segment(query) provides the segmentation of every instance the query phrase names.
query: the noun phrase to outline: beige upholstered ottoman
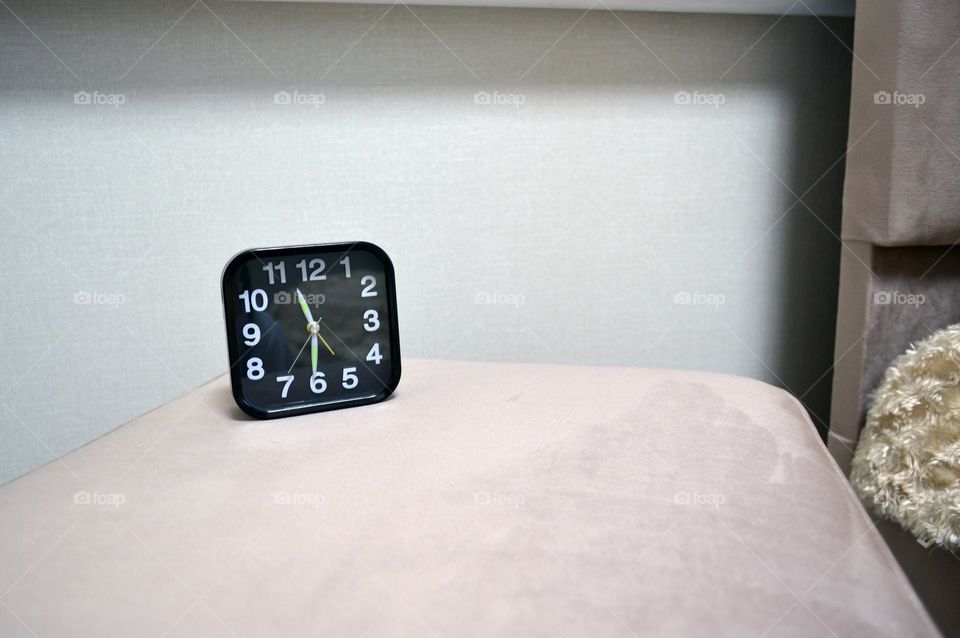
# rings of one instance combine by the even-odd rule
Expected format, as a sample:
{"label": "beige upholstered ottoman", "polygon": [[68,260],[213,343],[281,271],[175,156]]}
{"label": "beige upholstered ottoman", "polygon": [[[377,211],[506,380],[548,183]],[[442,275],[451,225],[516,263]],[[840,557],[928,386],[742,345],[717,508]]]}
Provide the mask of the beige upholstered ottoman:
{"label": "beige upholstered ottoman", "polygon": [[0,636],[562,636],[932,636],[937,632],[797,402],[784,392],[756,381],[714,374],[656,370],[407,360],[398,394],[382,404],[268,422],[249,421],[234,405],[225,376],[0,489]]}

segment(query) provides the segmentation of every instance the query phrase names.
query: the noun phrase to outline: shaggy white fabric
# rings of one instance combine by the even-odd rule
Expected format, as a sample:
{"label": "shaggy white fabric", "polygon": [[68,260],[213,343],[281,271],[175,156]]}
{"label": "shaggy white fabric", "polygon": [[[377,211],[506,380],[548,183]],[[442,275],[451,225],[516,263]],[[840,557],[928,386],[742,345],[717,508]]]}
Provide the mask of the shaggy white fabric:
{"label": "shaggy white fabric", "polygon": [[920,543],[926,547],[935,544],[954,552],[960,549],[960,323],[939,331],[901,355],[887,371],[884,381],[875,393],[852,465],[851,481],[862,500],[880,514],[896,522],[914,534]]}

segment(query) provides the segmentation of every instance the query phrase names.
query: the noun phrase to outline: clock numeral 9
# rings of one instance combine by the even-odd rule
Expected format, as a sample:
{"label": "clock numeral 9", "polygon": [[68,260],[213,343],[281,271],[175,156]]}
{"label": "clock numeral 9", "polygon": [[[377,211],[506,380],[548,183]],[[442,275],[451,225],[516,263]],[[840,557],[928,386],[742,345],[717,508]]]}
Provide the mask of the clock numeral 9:
{"label": "clock numeral 9", "polygon": [[250,380],[257,381],[263,378],[265,373],[262,360],[256,357],[248,359],[246,366],[247,366],[247,376]]}
{"label": "clock numeral 9", "polygon": [[238,296],[244,303],[245,312],[250,313],[251,310],[262,311],[266,309],[268,301],[268,299],[265,291],[261,289],[256,289],[252,291],[245,291]]}
{"label": "clock numeral 9", "polygon": [[326,275],[322,273],[325,268],[325,263],[323,259],[316,258],[309,261],[309,268],[314,269],[308,274],[308,264],[306,259],[302,260],[296,264],[301,271],[302,281],[317,281],[326,280]]}
{"label": "clock numeral 9", "polygon": [[379,316],[376,310],[370,309],[363,313],[364,322],[363,326],[366,331],[371,332],[375,331],[380,327]]}
{"label": "clock numeral 9", "polygon": [[361,297],[374,297],[379,295],[374,289],[376,285],[376,279],[370,275],[366,275],[361,280],[361,285],[365,286],[362,290]]}
{"label": "clock numeral 9", "polygon": [[273,262],[269,262],[263,266],[262,270],[268,273],[269,282],[270,286],[275,284],[274,270],[279,274],[279,280],[281,284],[286,284],[285,267],[284,261],[274,266]]}
{"label": "clock numeral 9", "polygon": [[342,386],[345,389],[352,389],[357,387],[359,380],[355,373],[356,371],[356,367],[346,367],[343,369]]}
{"label": "clock numeral 9", "polygon": [[254,323],[246,323],[242,329],[242,333],[245,338],[243,343],[248,346],[254,346],[259,343],[261,336],[261,332],[259,326]]}

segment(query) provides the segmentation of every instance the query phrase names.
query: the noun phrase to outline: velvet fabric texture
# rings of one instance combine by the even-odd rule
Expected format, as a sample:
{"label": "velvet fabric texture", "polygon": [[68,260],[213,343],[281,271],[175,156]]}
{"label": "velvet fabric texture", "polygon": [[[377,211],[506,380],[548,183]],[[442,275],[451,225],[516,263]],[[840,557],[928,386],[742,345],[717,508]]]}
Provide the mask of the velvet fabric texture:
{"label": "velvet fabric texture", "polygon": [[937,636],[936,630],[799,403],[784,391],[753,380],[710,373],[625,368],[444,362],[407,360],[397,395],[377,405],[266,422],[248,420],[235,406],[224,376],[1,488],[0,635],[8,636],[242,636],[357,635],[380,636]]}

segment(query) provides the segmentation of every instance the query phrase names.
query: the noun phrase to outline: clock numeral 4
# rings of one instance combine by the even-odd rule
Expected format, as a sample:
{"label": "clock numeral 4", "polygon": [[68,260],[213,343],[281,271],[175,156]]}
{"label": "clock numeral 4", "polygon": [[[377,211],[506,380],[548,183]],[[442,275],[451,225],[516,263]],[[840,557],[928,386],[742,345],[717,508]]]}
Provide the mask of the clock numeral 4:
{"label": "clock numeral 4", "polygon": [[379,343],[374,343],[370,350],[366,356],[366,361],[370,361],[377,365],[381,363],[383,357],[380,353]]}
{"label": "clock numeral 4", "polygon": [[342,387],[345,389],[352,389],[357,387],[359,380],[355,373],[356,373],[356,367],[347,367],[343,369]]}

